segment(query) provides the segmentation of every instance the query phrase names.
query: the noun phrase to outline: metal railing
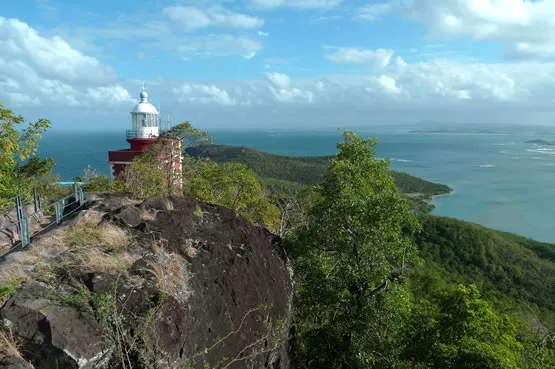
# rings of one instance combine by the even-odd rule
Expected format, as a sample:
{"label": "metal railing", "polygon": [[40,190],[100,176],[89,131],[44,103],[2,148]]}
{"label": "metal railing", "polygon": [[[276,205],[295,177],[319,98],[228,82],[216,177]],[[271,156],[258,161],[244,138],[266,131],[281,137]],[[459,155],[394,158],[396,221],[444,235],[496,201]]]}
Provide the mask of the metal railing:
{"label": "metal railing", "polygon": [[[23,200],[23,195],[21,194],[0,203],[0,208],[13,203],[13,207],[10,206],[8,213],[15,209],[16,216],[16,220],[7,222],[8,224],[0,228],[0,232],[5,235],[12,236],[12,246],[7,250],[0,253],[0,258],[20,247],[25,249],[31,242],[33,237],[37,234],[45,231],[51,227],[62,223],[63,219],[82,209],[84,202],[84,192],[80,183],[73,183],[73,189],[72,193],[47,205],[42,206],[41,196],[37,194],[36,189],[33,189],[33,199],[34,211],[26,216],[24,206],[30,203],[24,205]],[[42,224],[42,228],[32,234],[30,230],[30,219]],[[52,214],[50,223],[39,222],[46,214]],[[19,236],[19,240],[16,240],[16,236]]]}
{"label": "metal railing", "polygon": [[145,138],[157,138],[158,136],[153,134],[147,130],[126,130],[126,139]]}

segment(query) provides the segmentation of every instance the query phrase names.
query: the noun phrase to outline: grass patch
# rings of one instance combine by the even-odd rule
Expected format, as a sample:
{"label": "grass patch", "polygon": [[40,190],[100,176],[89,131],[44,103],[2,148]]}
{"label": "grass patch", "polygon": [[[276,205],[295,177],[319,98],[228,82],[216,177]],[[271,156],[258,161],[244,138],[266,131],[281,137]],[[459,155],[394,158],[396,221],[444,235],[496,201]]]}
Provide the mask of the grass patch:
{"label": "grass patch", "polygon": [[110,254],[99,248],[87,248],[79,251],[76,255],[76,263],[81,269],[91,271],[106,273],[125,273],[131,266],[134,262],[135,258],[126,252]]}
{"label": "grass patch", "polygon": [[15,357],[23,358],[19,351],[19,344],[15,337],[10,329],[5,330],[0,330],[0,358]]}
{"label": "grass patch", "polygon": [[18,279],[12,279],[7,281],[0,285],[0,305],[1,305],[18,289],[22,282],[22,280]]}
{"label": "grass patch", "polygon": [[155,219],[155,215],[148,212],[149,211],[143,210],[140,215],[140,216],[141,221],[151,221]]}
{"label": "grass patch", "polygon": [[71,248],[83,246],[89,246],[102,244],[111,248],[119,250],[127,247],[130,243],[130,238],[126,231],[115,225],[106,223],[100,225],[92,226],[86,220],[81,222],[77,222],[74,226],[63,231],[62,236],[63,241]]}
{"label": "grass patch", "polygon": [[203,217],[204,213],[201,209],[200,206],[197,205],[194,211],[193,210],[193,215],[197,217]]}
{"label": "grass patch", "polygon": [[102,243],[106,244],[115,249],[122,249],[130,245],[130,239],[126,231],[112,224],[107,223],[101,225],[98,227],[99,237]]}
{"label": "grass patch", "polygon": [[165,207],[167,211],[173,211],[175,209],[174,204],[170,199],[165,199],[164,202]]}
{"label": "grass patch", "polygon": [[72,306],[79,310],[83,312],[93,313],[93,310],[89,302],[90,302],[92,296],[90,291],[82,284],[76,281],[75,286],[75,290],[71,293],[64,293],[56,295],[56,299],[62,303]]}
{"label": "grass patch", "polygon": [[157,255],[156,260],[149,261],[146,270],[152,274],[155,278],[159,289],[164,292],[170,295],[176,295],[183,291],[183,281],[185,273],[182,257],[172,253],[169,254],[162,252]]}

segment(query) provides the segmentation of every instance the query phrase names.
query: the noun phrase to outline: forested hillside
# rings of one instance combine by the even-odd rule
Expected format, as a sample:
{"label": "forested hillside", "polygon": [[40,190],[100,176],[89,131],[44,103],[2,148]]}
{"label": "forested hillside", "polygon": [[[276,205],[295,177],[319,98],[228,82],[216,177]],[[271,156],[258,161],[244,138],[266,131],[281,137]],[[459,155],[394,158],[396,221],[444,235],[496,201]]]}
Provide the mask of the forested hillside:
{"label": "forested hillside", "polygon": [[[202,145],[186,148],[186,153],[194,157],[207,157],[218,163],[237,162],[245,164],[256,172],[258,176],[268,183],[283,186],[298,186],[298,184],[311,185],[319,183],[327,170],[331,156],[299,157],[288,156],[263,152],[246,147],[240,147],[221,145]],[[403,193],[421,194],[427,197],[449,193],[451,189],[446,185],[434,183],[418,178],[407,173],[392,171],[396,184]]]}
{"label": "forested hillside", "polygon": [[[528,320],[537,318],[548,326],[555,328],[555,245],[543,243],[513,234],[489,229],[476,224],[456,219],[421,214],[419,218],[422,228],[414,237],[423,263],[413,272],[425,279],[434,279],[441,285],[446,286],[461,283],[466,285],[475,284],[485,298],[499,311],[510,313]],[[195,157],[207,157],[219,163],[232,162],[241,162],[253,169],[265,184],[281,188],[300,189],[307,185],[319,183],[327,170],[331,157],[293,157],[261,152],[250,148],[219,145],[204,145],[186,149],[188,154]],[[407,195],[413,209],[426,213],[432,209],[424,201],[435,195],[448,194],[451,190],[448,186],[429,182],[406,173],[391,171],[397,187]],[[423,280],[415,278],[419,289]]]}
{"label": "forested hillside", "polygon": [[519,314],[538,313],[546,322],[555,327],[555,264],[553,260],[555,245],[537,242],[517,235],[488,229],[479,225],[460,220],[423,214],[419,219],[423,229],[415,237],[421,257],[425,260],[425,266],[428,270],[437,272],[445,280],[453,283],[476,284],[483,296],[493,302],[496,308]]}

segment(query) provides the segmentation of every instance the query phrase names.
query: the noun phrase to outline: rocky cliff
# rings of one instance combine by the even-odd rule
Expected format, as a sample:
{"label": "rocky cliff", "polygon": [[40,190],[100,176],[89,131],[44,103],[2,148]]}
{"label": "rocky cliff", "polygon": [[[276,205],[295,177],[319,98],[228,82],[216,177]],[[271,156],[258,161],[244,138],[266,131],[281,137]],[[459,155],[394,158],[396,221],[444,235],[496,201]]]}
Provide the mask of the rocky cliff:
{"label": "rocky cliff", "polygon": [[92,194],[87,198],[86,210],[60,228],[42,236],[27,250],[9,255],[0,265],[0,312],[4,332],[0,338],[0,367],[21,368],[278,368],[289,368],[289,318],[292,300],[292,275],[279,238],[266,230],[254,226],[230,210],[181,198],[156,198],[141,202],[134,201],[121,194]]}

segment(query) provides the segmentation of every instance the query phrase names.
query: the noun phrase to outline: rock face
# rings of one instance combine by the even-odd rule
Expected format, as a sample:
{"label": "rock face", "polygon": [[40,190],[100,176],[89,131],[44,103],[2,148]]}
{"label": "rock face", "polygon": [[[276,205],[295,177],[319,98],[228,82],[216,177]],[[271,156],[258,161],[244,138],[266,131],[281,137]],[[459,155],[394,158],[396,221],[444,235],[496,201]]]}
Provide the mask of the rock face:
{"label": "rock face", "polygon": [[[57,237],[59,253],[47,252],[51,269],[35,273],[12,294],[0,311],[5,324],[22,343],[21,354],[37,368],[262,368],[285,369],[291,367],[289,356],[289,322],[292,300],[292,275],[279,238],[266,230],[254,226],[231,210],[181,198],[156,198],[140,203],[116,194],[92,194],[78,220],[90,227],[96,226],[86,219],[89,214],[100,215],[100,225],[115,225],[129,236],[129,245],[116,248],[108,243],[91,245],[88,254],[83,254],[83,246],[68,248],[66,239],[56,234],[43,236],[42,243],[34,247],[48,247],[48,237]],[[92,263],[81,263],[91,255],[96,255]],[[118,261],[124,260],[128,263],[123,269]],[[72,232],[70,228],[58,232]],[[21,259],[13,258],[4,263]]]}

